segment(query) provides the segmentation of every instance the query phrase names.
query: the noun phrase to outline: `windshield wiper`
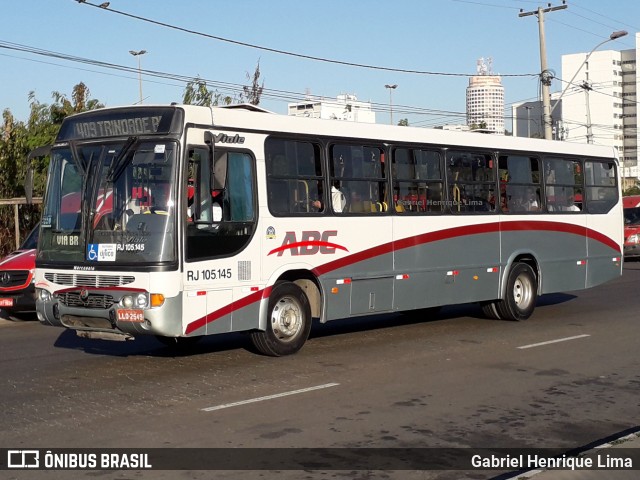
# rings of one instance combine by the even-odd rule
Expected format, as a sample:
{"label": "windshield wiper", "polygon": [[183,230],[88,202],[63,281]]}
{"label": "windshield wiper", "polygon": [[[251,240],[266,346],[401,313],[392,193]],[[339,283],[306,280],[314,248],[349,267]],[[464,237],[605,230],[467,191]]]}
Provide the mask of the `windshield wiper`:
{"label": "windshield wiper", "polygon": [[106,175],[107,182],[112,182],[122,174],[125,169],[127,164],[126,159],[131,151],[138,141],[138,137],[134,136],[130,136],[127,140],[118,154],[113,160]]}
{"label": "windshield wiper", "polygon": [[83,163],[78,153],[76,142],[70,140],[69,145],[71,152],[72,159],[76,167],[82,178],[86,178],[86,171],[87,171],[86,167]]}

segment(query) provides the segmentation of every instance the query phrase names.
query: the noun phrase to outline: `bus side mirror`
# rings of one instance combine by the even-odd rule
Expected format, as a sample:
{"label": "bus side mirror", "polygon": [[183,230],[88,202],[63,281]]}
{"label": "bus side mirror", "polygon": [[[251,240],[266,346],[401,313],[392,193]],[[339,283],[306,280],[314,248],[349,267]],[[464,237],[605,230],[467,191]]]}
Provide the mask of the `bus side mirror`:
{"label": "bus side mirror", "polygon": [[29,161],[27,168],[25,179],[25,186],[24,184],[25,191],[25,195],[27,204],[30,205],[33,203],[33,167]]}
{"label": "bus side mirror", "polygon": [[206,131],[204,135],[205,139],[205,142],[208,146],[212,155],[213,161],[213,165],[211,171],[210,185],[212,190],[224,190],[226,183],[227,159],[226,153],[222,153],[216,157],[215,144],[215,138],[211,131]]}
{"label": "bus side mirror", "polygon": [[46,145],[34,149],[27,154],[26,165],[27,169],[26,172],[24,189],[25,187],[25,196],[27,204],[31,205],[33,198],[33,184],[34,172],[33,159],[49,155],[51,149],[51,145]]}
{"label": "bus side mirror", "polygon": [[214,161],[212,173],[213,173],[212,184],[212,190],[223,190],[226,185],[227,163],[227,157],[226,153],[216,158],[214,154]]}

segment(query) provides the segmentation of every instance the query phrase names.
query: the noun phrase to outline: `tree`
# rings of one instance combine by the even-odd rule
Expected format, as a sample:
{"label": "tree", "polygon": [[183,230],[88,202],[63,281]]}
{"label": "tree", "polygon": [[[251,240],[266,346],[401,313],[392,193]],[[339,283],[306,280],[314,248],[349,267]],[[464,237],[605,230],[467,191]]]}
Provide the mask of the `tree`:
{"label": "tree", "polygon": [[[28,97],[30,109],[29,117],[26,122],[16,120],[9,109],[5,109],[2,114],[2,123],[0,127],[0,198],[24,197],[27,168],[25,160],[29,152],[38,147],[52,144],[63,119],[71,114],[103,107],[97,100],[91,99],[89,90],[85,84],[81,82],[73,87],[70,101],[64,94],[55,91],[51,94],[55,102],[50,105],[39,102],[32,91]],[[0,255],[4,254],[16,244],[13,235],[13,208],[2,207],[0,211]],[[33,174],[34,196],[41,196],[44,192],[49,158],[39,158],[33,160]],[[25,234],[36,222],[39,217],[39,208],[23,206],[20,209],[20,231]]]}
{"label": "tree", "polygon": [[183,93],[183,103],[187,105],[208,106],[206,107],[221,105],[219,104],[228,105],[234,101],[231,96],[224,96],[216,90],[210,90],[207,85],[207,82],[197,77],[193,81],[188,82]]}
{"label": "tree", "polygon": [[640,186],[636,185],[623,190],[623,196],[640,195]]}
{"label": "tree", "polygon": [[401,119],[398,123],[399,126],[409,126],[409,122],[407,118],[403,118],[405,119]]}
{"label": "tree", "polygon": [[241,101],[249,103],[253,105],[258,105],[264,88],[264,80],[261,85],[259,84],[260,72],[260,61],[258,60],[256,68],[252,77],[247,71],[246,76],[247,80],[251,80],[251,86],[243,86],[243,92],[241,95]]}
{"label": "tree", "polygon": [[96,100],[90,99],[90,92],[87,86],[82,82],[74,86],[72,92],[71,101],[64,95],[57,91],[52,92],[52,96],[55,102],[50,108],[51,121],[55,124],[61,124],[64,118],[72,114],[104,107],[101,103]]}
{"label": "tree", "polygon": [[479,122],[481,123],[473,123],[470,125],[470,129],[473,130],[483,129],[487,129],[487,123],[484,121]]}

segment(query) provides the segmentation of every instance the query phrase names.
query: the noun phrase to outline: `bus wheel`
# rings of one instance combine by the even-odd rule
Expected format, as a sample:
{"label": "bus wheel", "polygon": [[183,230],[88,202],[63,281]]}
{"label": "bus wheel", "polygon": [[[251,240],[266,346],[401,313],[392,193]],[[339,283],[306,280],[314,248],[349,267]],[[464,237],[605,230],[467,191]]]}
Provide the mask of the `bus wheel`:
{"label": "bus wheel", "polygon": [[486,317],[492,319],[502,319],[497,309],[497,305],[498,301],[489,301],[485,302],[482,302],[481,305],[482,310]]}
{"label": "bus wheel", "polygon": [[251,340],[254,346],[263,354],[271,356],[281,356],[295,353],[302,348],[309,335],[311,327],[311,309],[307,297],[298,286],[290,282],[283,282],[275,284],[269,299],[266,331],[256,331],[251,333]]}
{"label": "bus wheel", "polygon": [[498,314],[502,319],[519,321],[528,319],[534,311],[537,293],[537,281],[536,276],[533,270],[528,264],[522,263],[515,263],[508,275],[505,293],[505,298],[495,303],[495,307]]}

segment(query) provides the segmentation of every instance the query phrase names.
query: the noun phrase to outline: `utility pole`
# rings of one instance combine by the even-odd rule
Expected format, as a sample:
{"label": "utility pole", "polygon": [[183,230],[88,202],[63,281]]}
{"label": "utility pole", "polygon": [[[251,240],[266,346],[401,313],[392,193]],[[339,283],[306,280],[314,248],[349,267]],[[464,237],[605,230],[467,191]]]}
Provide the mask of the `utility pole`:
{"label": "utility pole", "polygon": [[548,8],[538,7],[536,11],[525,12],[521,9],[518,17],[534,15],[538,16],[539,33],[540,53],[541,71],[540,78],[542,86],[543,114],[544,139],[553,140],[552,129],[550,89],[551,81],[554,75],[548,70],[546,50],[546,45],[544,25],[544,14],[553,11],[567,9],[566,0],[563,0],[563,5],[552,7],[550,3]]}
{"label": "utility pole", "polygon": [[587,139],[587,143],[589,144],[593,143],[593,138],[591,118],[590,109],[589,96],[589,92],[593,89],[588,81],[584,81],[581,86],[585,93],[586,114],[587,126],[586,124],[587,133],[586,137]]}

